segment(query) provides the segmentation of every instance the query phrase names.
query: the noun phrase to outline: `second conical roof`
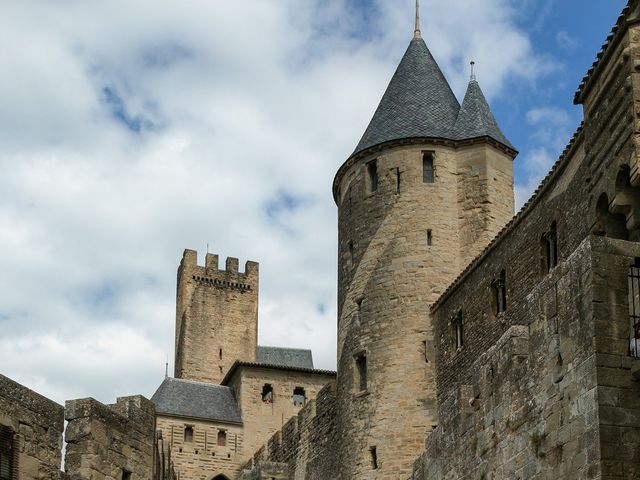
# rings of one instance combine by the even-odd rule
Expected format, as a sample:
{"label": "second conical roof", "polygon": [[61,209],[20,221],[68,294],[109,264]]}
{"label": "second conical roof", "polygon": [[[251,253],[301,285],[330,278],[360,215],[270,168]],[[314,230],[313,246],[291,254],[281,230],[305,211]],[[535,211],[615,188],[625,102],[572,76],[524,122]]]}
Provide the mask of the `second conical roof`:
{"label": "second conical roof", "polygon": [[478,83],[474,78],[470,82],[454,128],[458,140],[472,139],[482,137],[490,137],[508,147],[515,150],[500,128]]}
{"label": "second conical roof", "polygon": [[415,38],[411,42],[392,79],[367,129],[355,150],[354,155],[368,148],[390,141],[411,138],[430,137],[435,138],[456,139],[456,133],[454,127],[460,109],[460,105],[443,74],[422,38]]}

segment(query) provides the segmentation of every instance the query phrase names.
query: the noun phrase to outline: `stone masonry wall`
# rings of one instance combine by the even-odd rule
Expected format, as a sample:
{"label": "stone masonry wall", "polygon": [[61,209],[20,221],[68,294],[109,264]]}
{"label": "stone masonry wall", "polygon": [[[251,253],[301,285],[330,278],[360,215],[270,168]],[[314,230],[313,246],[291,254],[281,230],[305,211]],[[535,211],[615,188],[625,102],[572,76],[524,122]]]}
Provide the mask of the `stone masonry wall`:
{"label": "stone masonry wall", "polygon": [[315,400],[311,400],[298,414],[290,419],[281,430],[274,434],[268,442],[258,450],[255,455],[245,467],[242,474],[239,478],[243,480],[275,479],[300,480],[324,480],[338,478],[337,451],[340,447],[337,441],[336,418],[336,398],[335,383],[332,382],[321,390]]}
{"label": "stone masonry wall", "polygon": [[[245,443],[245,448],[241,455],[243,464],[249,460],[256,450],[266,443],[272,435],[283,428],[284,424],[297,415],[302,410],[303,406],[293,405],[293,392],[296,387],[304,387],[307,403],[315,400],[321,390],[329,383],[335,381],[335,375],[322,372],[301,372],[253,366],[243,366],[233,379],[229,386],[233,389],[242,413]],[[267,383],[273,387],[273,396],[271,401],[265,403],[262,399],[262,389]]]}
{"label": "stone masonry wall", "polygon": [[[180,478],[187,480],[208,480],[220,474],[224,474],[229,478],[235,478],[238,474],[247,457],[253,452],[246,453],[247,449],[244,444],[245,436],[242,426],[190,419],[180,419],[159,414],[157,418],[157,428],[162,434],[164,441],[171,450],[174,467]],[[193,441],[185,441],[185,426],[193,427]],[[226,433],[225,445],[218,444],[218,434],[221,431]]]}
{"label": "stone masonry wall", "polygon": [[[597,365],[596,353],[593,347],[595,321],[593,313],[593,253],[589,237],[576,250],[520,300],[512,298],[510,308],[518,308],[515,302],[522,302],[529,315],[521,317],[522,324],[505,325],[505,331],[497,341],[478,354],[471,352],[474,341],[483,339],[478,333],[484,322],[469,313],[483,310],[487,299],[473,296],[464,304],[464,330],[467,343],[458,351],[447,350],[446,355],[450,355],[462,363],[462,357],[470,357],[470,368],[463,367],[465,375],[439,399],[440,426],[427,438],[427,448],[416,468],[413,479],[439,478],[443,479],[481,478],[488,479],[600,479],[600,462]],[[446,303],[435,312],[438,326],[442,325],[441,320],[457,312],[460,306]]]}
{"label": "stone masonry wall", "polygon": [[105,405],[91,398],[66,402],[65,418],[68,422],[65,433],[65,439],[67,443],[65,461],[65,473],[69,480],[89,479],[94,480],[119,480],[125,478],[132,480],[148,480],[154,477],[155,419],[155,409],[153,403],[141,396],[119,398],[115,405]]}
{"label": "stone masonry wall", "polygon": [[[479,252],[487,238],[495,234],[513,213],[511,156],[487,144],[468,145],[459,148],[451,144],[426,141],[422,144],[388,147],[347,163],[336,176],[339,186],[336,197],[339,209],[338,360],[338,435],[345,448],[340,449],[340,478],[397,478],[410,473],[412,460],[423,448],[424,437],[437,423],[433,338],[428,308],[459,273],[467,256]],[[434,183],[425,183],[423,179],[423,152],[433,152],[435,171]],[[360,356],[367,356],[367,387],[361,390],[355,360]],[[377,191],[372,191],[368,164],[376,161],[378,174]]]}
{"label": "stone masonry wall", "polygon": [[246,262],[245,273],[238,272],[238,259],[227,257],[225,270],[218,270],[218,255],[207,254],[204,268],[197,265],[197,252],[186,249],[178,271],[176,318],[176,348],[175,377],[213,383],[220,383],[229,369],[236,360],[255,362],[257,345],[257,324],[259,277],[258,264],[254,262]]}
{"label": "stone masonry wall", "polygon": [[58,480],[60,475],[63,425],[64,425],[64,410],[62,406],[36,393],[0,374],[0,428],[6,429],[12,438],[13,448],[10,453],[13,458],[13,466],[14,470],[12,478],[16,480]]}

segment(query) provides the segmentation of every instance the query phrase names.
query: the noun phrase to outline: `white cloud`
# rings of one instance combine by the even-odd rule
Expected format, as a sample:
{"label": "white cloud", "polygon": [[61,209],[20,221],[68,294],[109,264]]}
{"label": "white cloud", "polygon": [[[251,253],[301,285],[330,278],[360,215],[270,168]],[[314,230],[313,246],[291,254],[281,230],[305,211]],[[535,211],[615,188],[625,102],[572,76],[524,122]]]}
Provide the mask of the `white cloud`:
{"label": "white cloud", "polygon": [[520,208],[533,193],[541,181],[546,175],[565,147],[571,135],[572,121],[568,112],[562,108],[545,106],[532,109],[527,112],[525,117],[527,123],[531,128],[529,137],[538,147],[531,150],[520,161],[526,174],[522,179],[517,179],[515,187],[515,195],[516,207]]}
{"label": "white cloud", "polygon": [[581,45],[575,38],[573,38],[567,31],[563,30],[556,33],[556,41],[558,45],[561,49],[568,50],[573,50]]}
{"label": "white cloud", "polygon": [[[336,210],[331,198],[332,175],[355,147],[412,33],[412,4],[378,0],[367,15],[347,0],[312,1],[276,0],[243,3],[196,0],[157,2],[151,0],[98,2],[34,0],[4,4],[0,27],[0,59],[6,75],[0,76],[0,270],[0,312],[2,372],[58,400],[91,394],[106,402],[122,394],[151,394],[163,376],[165,353],[173,354],[175,270],[183,248],[209,248],[216,253],[261,261],[260,343],[313,348],[317,367],[335,368],[336,292]],[[516,10],[503,0],[453,2],[434,0],[425,5],[424,35],[459,96],[465,91],[468,60],[477,60],[479,78],[488,97],[496,96],[510,78],[533,82],[555,67],[552,61],[535,53],[526,34],[516,27]],[[275,218],[268,211],[284,194],[300,204],[298,208],[281,207]]]}

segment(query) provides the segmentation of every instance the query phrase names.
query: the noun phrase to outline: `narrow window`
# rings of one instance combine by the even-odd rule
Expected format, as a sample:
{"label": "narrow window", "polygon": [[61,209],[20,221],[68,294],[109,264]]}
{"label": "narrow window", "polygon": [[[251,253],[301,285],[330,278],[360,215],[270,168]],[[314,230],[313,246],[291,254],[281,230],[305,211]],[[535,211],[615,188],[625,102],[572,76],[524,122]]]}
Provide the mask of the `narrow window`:
{"label": "narrow window", "polygon": [[219,349],[219,359],[222,360],[223,358],[223,350],[221,349]]}
{"label": "narrow window", "polygon": [[429,363],[428,357],[427,346],[427,342],[426,340],[422,342],[422,345],[423,355],[425,363]]}
{"label": "narrow window", "polygon": [[262,393],[262,401],[269,404],[273,403],[273,388],[270,384],[266,384],[263,386]]}
{"label": "narrow window", "polygon": [[357,310],[360,311],[361,311],[363,302],[364,301],[364,297],[360,297],[356,300]]}
{"label": "narrow window", "polygon": [[401,178],[400,169],[396,167],[397,188],[397,192],[395,193],[400,193],[401,185]]}
{"label": "narrow window", "polygon": [[427,244],[428,246],[432,246],[433,244],[433,233],[431,229],[427,230]]}
{"label": "narrow window", "polygon": [[184,442],[187,443],[193,442],[193,438],[194,430],[192,426],[185,426],[184,433]]}
{"label": "narrow window", "polygon": [[629,353],[631,357],[640,358],[640,258],[636,258],[634,264],[630,269],[628,281],[629,287],[628,297],[629,306],[630,328]]}
{"label": "narrow window", "polygon": [[12,430],[7,427],[0,426],[0,480],[11,480],[14,467],[13,463],[14,457],[13,434]]}
{"label": "narrow window", "polygon": [[464,344],[463,319],[462,311],[460,310],[456,315],[452,321],[452,325],[453,343],[456,349],[462,348]]}
{"label": "narrow window", "polygon": [[306,398],[305,389],[301,387],[297,387],[294,389],[293,396],[293,402],[294,406],[298,407],[303,406],[306,402]]}
{"label": "narrow window", "polygon": [[378,469],[377,449],[374,445],[373,447],[370,447],[370,452],[371,468],[375,470]]}
{"label": "narrow window", "polygon": [[346,260],[344,266],[346,269],[350,269],[353,266],[354,262],[354,245],[353,241],[349,241],[347,244],[347,250],[345,254],[346,258]]}
{"label": "narrow window", "polygon": [[226,446],[227,439],[227,435],[226,431],[222,430],[219,430],[217,436],[217,445],[220,446]]}
{"label": "narrow window", "polygon": [[366,355],[363,353],[357,356],[355,360],[356,361],[357,375],[357,385],[361,393],[367,390],[367,360]]}
{"label": "narrow window", "polygon": [[367,163],[367,170],[369,178],[369,192],[373,192],[377,191],[378,185],[378,180],[377,159]]}
{"label": "narrow window", "polygon": [[549,231],[543,234],[541,242],[541,256],[542,270],[543,274],[547,274],[557,266],[558,260],[557,235],[557,227],[556,222],[553,222]]}
{"label": "narrow window", "polygon": [[492,297],[491,302],[492,306],[493,314],[497,316],[506,310],[507,306],[506,289],[506,274],[505,270],[502,270],[499,278],[493,281],[491,285]]}
{"label": "narrow window", "polygon": [[131,472],[126,470],[122,470],[122,477],[121,475],[122,480],[131,480]]}
{"label": "narrow window", "polygon": [[425,152],[423,155],[423,183],[434,183],[434,162],[433,153],[429,152]]}

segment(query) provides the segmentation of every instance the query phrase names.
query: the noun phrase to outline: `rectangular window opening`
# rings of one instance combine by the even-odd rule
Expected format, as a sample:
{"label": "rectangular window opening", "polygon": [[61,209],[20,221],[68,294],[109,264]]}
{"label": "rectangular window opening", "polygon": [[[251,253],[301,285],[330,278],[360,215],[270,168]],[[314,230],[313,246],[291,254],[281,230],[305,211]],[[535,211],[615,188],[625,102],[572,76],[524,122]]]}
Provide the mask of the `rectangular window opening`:
{"label": "rectangular window opening", "polygon": [[194,429],[193,426],[186,425],[184,431],[184,442],[187,443],[193,442]]}
{"label": "rectangular window opening", "polygon": [[122,470],[122,480],[131,480],[132,473],[131,472],[126,470]]}
{"label": "rectangular window opening", "polygon": [[629,289],[628,293],[630,328],[629,355],[635,358],[640,358],[640,258],[636,258],[635,263],[630,269],[628,280]]}
{"label": "rectangular window opening", "polygon": [[219,430],[217,436],[217,442],[218,446],[226,446],[227,440],[227,435],[226,431],[222,430]]}
{"label": "rectangular window opening", "polygon": [[396,167],[397,188],[397,193],[399,194],[401,190],[401,176],[400,169]]}
{"label": "rectangular window opening", "polygon": [[367,390],[367,360],[366,355],[363,353],[357,356],[355,360],[356,361],[357,375],[357,385],[361,393]]}
{"label": "rectangular window opening", "polygon": [[14,463],[14,459],[17,460],[17,456],[14,450],[13,439],[14,441],[13,432],[10,428],[4,426],[0,426],[0,480],[12,480],[14,471],[17,467]]}
{"label": "rectangular window opening", "polygon": [[435,178],[434,169],[434,156],[432,152],[423,152],[423,183],[434,183]]}
{"label": "rectangular window opening", "polygon": [[370,452],[371,468],[377,471],[378,467],[377,449],[374,445],[373,447],[370,447]]}
{"label": "rectangular window opening", "polygon": [[378,187],[378,180],[377,159],[367,163],[367,170],[369,178],[369,190],[371,193],[377,191]]}
{"label": "rectangular window opening", "polygon": [[266,384],[263,386],[262,393],[262,401],[265,403],[269,404],[273,403],[273,388],[270,384]]}
{"label": "rectangular window opening", "polygon": [[300,387],[295,387],[293,393],[293,402],[294,406],[299,407],[304,406],[306,402],[306,393],[304,388]]}
{"label": "rectangular window opening", "polygon": [[427,246],[432,246],[433,244],[433,233],[431,229],[430,229],[428,230],[427,231]]}

